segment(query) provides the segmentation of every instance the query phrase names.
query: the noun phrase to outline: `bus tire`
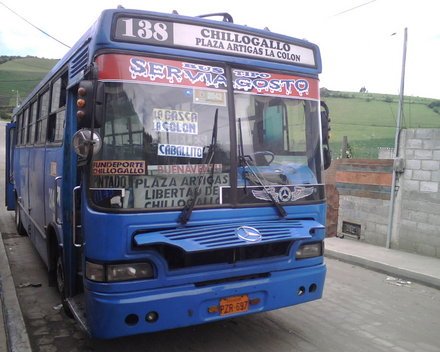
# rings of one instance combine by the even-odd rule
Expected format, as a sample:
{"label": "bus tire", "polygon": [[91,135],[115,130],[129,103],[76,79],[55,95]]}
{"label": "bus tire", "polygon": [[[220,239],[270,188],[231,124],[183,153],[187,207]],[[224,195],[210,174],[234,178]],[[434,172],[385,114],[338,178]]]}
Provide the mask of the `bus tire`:
{"label": "bus tire", "polygon": [[60,295],[62,305],[65,313],[69,318],[73,318],[73,315],[71,310],[68,304],[65,291],[65,274],[63,258],[61,252],[58,256],[56,266],[56,278],[57,288]]}
{"label": "bus tire", "polygon": [[16,199],[15,210],[15,221],[17,232],[20,236],[26,236],[27,234],[27,233],[23,225],[21,218],[19,205]]}

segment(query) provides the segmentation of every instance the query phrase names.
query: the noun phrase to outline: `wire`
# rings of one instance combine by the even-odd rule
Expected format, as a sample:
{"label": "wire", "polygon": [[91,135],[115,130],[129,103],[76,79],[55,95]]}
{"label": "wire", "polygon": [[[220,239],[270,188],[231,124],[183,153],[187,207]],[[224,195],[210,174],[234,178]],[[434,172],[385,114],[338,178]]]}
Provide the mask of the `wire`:
{"label": "wire", "polygon": [[335,14],[332,16],[330,17],[335,17],[346,13],[352,11],[356,9],[367,5],[376,1],[377,0],[373,0],[366,2],[346,10],[340,12]]}
{"label": "wire", "polygon": [[0,0],[0,4],[4,6],[6,8],[11,12],[30,25],[47,36],[61,44],[70,49],[71,47],[54,37],[35,25],[10,8],[1,1]]}

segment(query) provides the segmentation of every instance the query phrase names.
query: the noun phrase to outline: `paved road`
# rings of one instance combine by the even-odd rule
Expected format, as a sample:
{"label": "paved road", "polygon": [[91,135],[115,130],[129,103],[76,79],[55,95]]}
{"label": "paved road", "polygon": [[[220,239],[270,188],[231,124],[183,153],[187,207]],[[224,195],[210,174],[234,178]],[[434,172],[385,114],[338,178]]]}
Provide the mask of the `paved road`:
{"label": "paved road", "polygon": [[[77,324],[58,309],[59,299],[55,288],[48,286],[44,266],[28,240],[1,228],[20,302],[34,351],[176,351],[339,351],[440,351],[440,342],[438,335],[440,328],[440,291],[412,283],[398,283],[381,274],[334,260],[327,260],[329,271],[323,300],[276,311],[212,324],[108,341],[90,340],[79,328]],[[1,225],[11,229],[12,215],[2,212]]]}
{"label": "paved road", "polygon": [[[12,212],[6,212],[4,207],[0,207],[0,226],[20,302],[33,350],[41,352],[108,351],[128,352],[147,351],[166,351],[193,352],[202,351],[255,352],[312,351],[363,352],[380,351],[407,352],[424,351],[429,352],[440,351],[440,291],[413,283],[395,281],[384,275],[328,258],[328,273],[323,300],[276,311],[200,326],[107,341],[90,340],[74,321],[66,317],[59,307],[59,299],[55,288],[48,286],[45,267],[26,237],[20,237],[15,232]],[[3,162],[0,158],[0,176],[3,185]]]}

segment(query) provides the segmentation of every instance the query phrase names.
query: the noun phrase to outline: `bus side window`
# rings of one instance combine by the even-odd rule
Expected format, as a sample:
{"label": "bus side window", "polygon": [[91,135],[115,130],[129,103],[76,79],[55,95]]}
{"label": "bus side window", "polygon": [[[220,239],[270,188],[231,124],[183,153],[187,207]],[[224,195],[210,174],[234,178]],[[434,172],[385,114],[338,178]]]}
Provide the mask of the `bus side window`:
{"label": "bus side window", "polygon": [[62,141],[64,132],[65,116],[66,90],[67,74],[65,74],[56,80],[52,86],[51,95],[51,103],[50,114],[48,120],[47,140],[52,143]]}
{"label": "bus side window", "polygon": [[35,140],[35,130],[36,126],[37,110],[37,103],[35,100],[31,105],[29,118],[29,122],[27,140],[27,144],[31,145],[34,144]]}
{"label": "bus side window", "polygon": [[21,133],[19,141],[17,138],[17,143],[21,145],[25,145],[27,141],[28,122],[29,112],[29,108],[26,108],[23,113],[21,127]]}
{"label": "bus side window", "polygon": [[36,142],[40,144],[45,143],[46,139],[47,127],[47,121],[49,109],[49,90],[46,90],[39,98],[39,111],[37,120],[36,131]]}
{"label": "bus side window", "polygon": [[22,129],[23,119],[23,115],[22,113],[18,115],[17,114],[16,121],[16,131],[17,137],[16,139],[17,145],[20,145]]}

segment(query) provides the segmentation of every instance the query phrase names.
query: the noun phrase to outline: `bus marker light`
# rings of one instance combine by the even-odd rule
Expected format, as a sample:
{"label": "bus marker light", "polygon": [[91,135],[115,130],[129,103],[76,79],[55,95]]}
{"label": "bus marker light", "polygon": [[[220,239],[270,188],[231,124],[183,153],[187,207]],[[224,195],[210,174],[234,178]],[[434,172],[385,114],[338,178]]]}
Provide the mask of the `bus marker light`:
{"label": "bus marker light", "polygon": [[261,301],[261,299],[259,298],[252,298],[254,299],[250,299],[249,302],[250,305],[256,305],[260,303]]}
{"label": "bus marker light", "polygon": [[85,107],[86,103],[87,102],[83,99],[77,99],[77,106],[78,108],[82,108]]}
{"label": "bus marker light", "polygon": [[153,323],[157,321],[159,317],[158,313],[154,311],[150,311],[152,312],[148,312],[145,317],[146,322],[151,323]]}
{"label": "bus marker light", "polygon": [[82,97],[86,96],[87,91],[86,90],[84,87],[79,87],[78,91],[78,95],[82,96]]}

